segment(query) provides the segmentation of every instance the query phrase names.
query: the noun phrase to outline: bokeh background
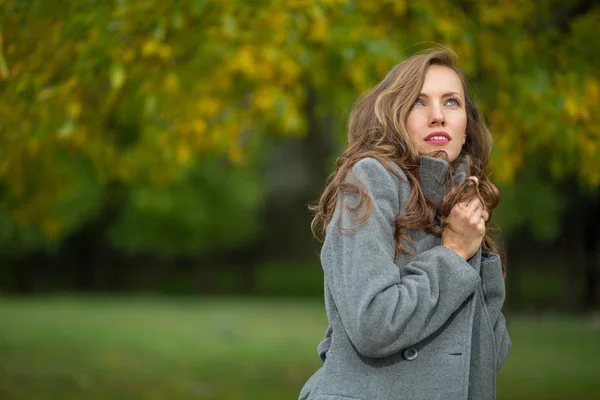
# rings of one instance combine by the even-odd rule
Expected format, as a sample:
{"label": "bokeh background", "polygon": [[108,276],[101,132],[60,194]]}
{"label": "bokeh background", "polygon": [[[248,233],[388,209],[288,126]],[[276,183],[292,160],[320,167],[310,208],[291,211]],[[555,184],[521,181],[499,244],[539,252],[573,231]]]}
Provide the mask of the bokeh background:
{"label": "bokeh background", "polygon": [[501,190],[502,201],[493,218],[500,227],[508,262],[506,314],[513,343],[512,352],[498,379],[498,399],[600,399],[600,106],[600,3],[590,0],[503,1],[303,0],[0,0],[0,399],[295,399],[303,383],[320,365],[315,349],[326,328],[317,241],[311,237],[308,204],[317,200],[345,142],[345,128],[352,103],[396,64],[415,52],[442,43],[454,48],[495,139],[490,168],[491,177]]}

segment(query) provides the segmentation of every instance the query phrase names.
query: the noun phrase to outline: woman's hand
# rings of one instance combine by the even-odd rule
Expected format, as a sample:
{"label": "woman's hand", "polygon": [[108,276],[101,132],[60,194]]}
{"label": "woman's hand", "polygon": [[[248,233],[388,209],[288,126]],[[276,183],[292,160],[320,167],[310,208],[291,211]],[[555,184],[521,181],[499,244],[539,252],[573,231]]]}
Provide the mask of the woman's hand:
{"label": "woman's hand", "polygon": [[[466,260],[470,259],[478,250],[486,232],[485,222],[489,219],[489,215],[479,197],[473,197],[471,200],[456,204],[452,209],[446,220],[448,224],[442,235],[442,245],[453,250]],[[470,177],[476,184],[478,184],[477,177]]]}

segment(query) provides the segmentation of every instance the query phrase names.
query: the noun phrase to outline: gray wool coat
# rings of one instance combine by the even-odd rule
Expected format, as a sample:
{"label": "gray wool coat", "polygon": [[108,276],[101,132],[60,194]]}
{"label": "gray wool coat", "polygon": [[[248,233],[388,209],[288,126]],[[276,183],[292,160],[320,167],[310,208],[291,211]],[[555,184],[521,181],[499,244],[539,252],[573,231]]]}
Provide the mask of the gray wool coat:
{"label": "gray wool coat", "polygon": [[[405,256],[396,252],[393,237],[395,216],[405,208],[411,189],[408,179],[396,164],[389,163],[399,173],[400,179],[371,157],[358,161],[347,178],[363,187],[373,199],[373,207],[369,219],[359,229],[339,230],[338,215],[342,228],[357,227],[352,212],[339,204],[327,229],[321,256],[325,285],[325,303],[329,326],[317,350],[324,363],[303,386],[299,400],[421,400],[478,400],[495,399],[495,375],[505,361],[511,344],[501,310],[504,301],[505,291],[499,255],[480,251],[467,262],[451,250],[441,245],[441,238],[421,230],[408,232],[416,245],[413,256]],[[439,201],[449,187],[444,183],[451,166],[444,160],[422,156],[420,160],[419,179],[425,194]],[[454,182],[465,181],[467,169],[463,164],[454,175]],[[358,204],[358,194],[345,194],[345,201],[352,205]]]}

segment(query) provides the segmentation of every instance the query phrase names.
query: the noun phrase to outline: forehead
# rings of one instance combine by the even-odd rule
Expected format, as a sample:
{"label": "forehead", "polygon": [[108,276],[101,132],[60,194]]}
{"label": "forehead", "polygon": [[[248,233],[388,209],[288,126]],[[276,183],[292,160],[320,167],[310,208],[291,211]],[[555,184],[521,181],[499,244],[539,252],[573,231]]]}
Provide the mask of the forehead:
{"label": "forehead", "polygon": [[463,86],[461,80],[455,71],[448,67],[437,65],[431,65],[427,70],[422,90],[423,93],[432,95],[453,92],[464,95]]}

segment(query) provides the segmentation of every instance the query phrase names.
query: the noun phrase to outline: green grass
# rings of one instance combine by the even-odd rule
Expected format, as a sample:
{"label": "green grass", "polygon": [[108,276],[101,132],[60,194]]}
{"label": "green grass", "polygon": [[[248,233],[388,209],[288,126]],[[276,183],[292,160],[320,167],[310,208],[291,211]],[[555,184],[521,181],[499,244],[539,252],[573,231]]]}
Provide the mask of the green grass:
{"label": "green grass", "polygon": [[[274,299],[264,300],[240,298],[214,299],[179,299],[120,297],[93,298],[87,297],[38,297],[29,299],[0,298],[0,400],[47,399],[51,400],[86,399],[118,400],[133,399],[232,399],[267,400],[295,399],[305,379],[320,365],[315,349],[326,328],[322,302],[307,300]],[[598,369],[600,358],[600,322],[582,318],[510,316],[509,321],[513,345],[509,360],[499,375],[498,398],[516,400],[600,399]]]}

